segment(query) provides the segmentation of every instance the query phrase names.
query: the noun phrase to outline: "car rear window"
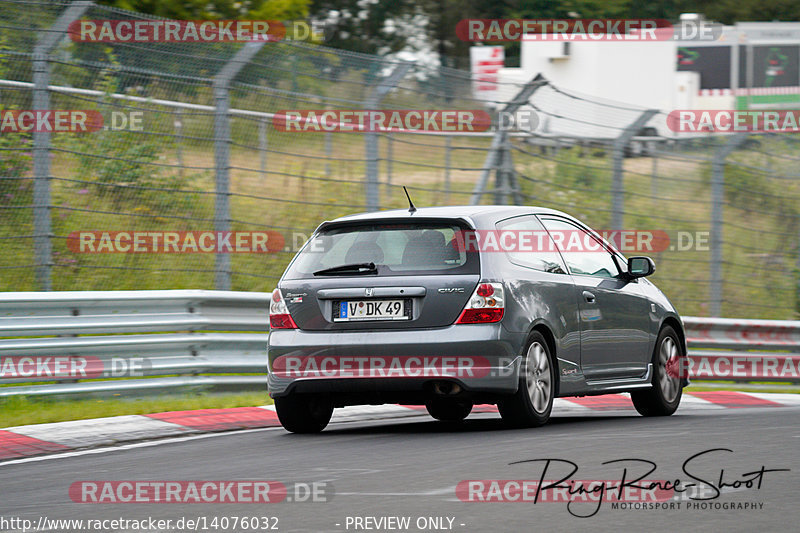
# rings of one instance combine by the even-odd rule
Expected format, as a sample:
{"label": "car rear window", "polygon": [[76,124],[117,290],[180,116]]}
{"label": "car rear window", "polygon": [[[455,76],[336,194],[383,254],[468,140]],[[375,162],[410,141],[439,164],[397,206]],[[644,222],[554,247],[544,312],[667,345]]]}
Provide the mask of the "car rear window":
{"label": "car rear window", "polygon": [[325,269],[359,263],[375,263],[378,276],[396,276],[438,274],[479,274],[478,253],[465,251],[463,246],[459,246],[457,237],[468,229],[455,222],[416,222],[412,223],[390,223],[335,226],[316,233],[302,249],[287,270],[286,279],[304,279],[318,277],[313,273]]}

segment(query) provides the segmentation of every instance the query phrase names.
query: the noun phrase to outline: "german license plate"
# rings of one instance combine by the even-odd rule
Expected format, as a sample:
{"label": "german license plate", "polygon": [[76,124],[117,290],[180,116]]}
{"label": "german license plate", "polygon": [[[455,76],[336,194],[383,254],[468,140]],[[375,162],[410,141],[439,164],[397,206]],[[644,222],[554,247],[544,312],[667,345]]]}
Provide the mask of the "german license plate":
{"label": "german license plate", "polygon": [[406,304],[404,300],[358,300],[354,301],[338,301],[338,309],[334,309],[334,321],[340,322],[345,321],[372,320],[407,320],[409,317],[406,311]]}

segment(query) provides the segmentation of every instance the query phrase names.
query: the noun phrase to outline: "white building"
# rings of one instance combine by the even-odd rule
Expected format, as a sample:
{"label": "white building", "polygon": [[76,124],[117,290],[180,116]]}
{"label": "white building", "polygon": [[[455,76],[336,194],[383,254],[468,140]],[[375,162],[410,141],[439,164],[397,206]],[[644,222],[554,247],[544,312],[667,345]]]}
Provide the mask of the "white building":
{"label": "white building", "polygon": [[[800,23],[781,23],[744,23],[723,27],[718,38],[712,41],[561,41],[526,40],[521,41],[521,67],[500,69],[497,101],[508,101],[522,85],[540,73],[557,88],[579,98],[571,98],[547,89],[538,90],[531,100],[540,118],[537,134],[606,138],[615,136],[638,116],[636,109],[656,109],[666,112],[681,109],[746,109],[800,108]],[[662,136],[674,135],[666,127],[665,115],[661,114],[650,121],[648,126],[655,127]]]}

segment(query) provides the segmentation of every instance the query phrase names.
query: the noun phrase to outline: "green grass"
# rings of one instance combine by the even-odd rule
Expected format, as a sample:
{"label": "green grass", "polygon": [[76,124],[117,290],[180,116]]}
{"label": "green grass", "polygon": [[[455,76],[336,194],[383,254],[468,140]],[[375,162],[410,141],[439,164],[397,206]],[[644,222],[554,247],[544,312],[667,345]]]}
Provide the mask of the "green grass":
{"label": "green grass", "polygon": [[268,405],[273,402],[264,391],[254,393],[222,394],[207,394],[187,396],[164,396],[145,399],[125,399],[121,398],[57,400],[43,398],[15,397],[0,400],[0,427],[5,427],[97,418],[122,415],[147,414],[169,411],[174,411]]}
{"label": "green grass", "polygon": [[[53,168],[57,178],[81,179],[87,182],[53,180],[54,290],[110,290],[208,288],[214,285],[214,256],[210,254],[90,254],[73,252],[65,239],[71,232],[89,230],[205,230],[213,228],[214,196],[206,193],[213,190],[213,149],[205,142],[184,145],[181,162],[190,167],[180,179],[174,169],[141,166],[150,173],[142,182],[192,191],[183,193],[145,191],[98,183],[95,175],[81,171],[77,158],[69,152],[55,152]],[[765,139],[760,149],[775,158],[749,152],[735,154],[737,163],[726,170],[724,295],[723,316],[783,319],[800,317],[793,245],[798,223],[796,199],[800,194],[800,180],[770,179],[748,168],[772,166],[776,174],[789,174],[788,162],[776,156],[791,152],[780,140]],[[326,177],[323,135],[272,133],[264,173],[258,152],[238,145],[231,152],[232,230],[276,230],[283,234],[291,247],[292,229],[307,236],[321,221],[362,210],[364,172],[363,137],[349,134],[335,135],[330,179]],[[674,240],[678,231],[692,234],[709,231],[710,203],[710,164],[686,159],[679,153],[676,158],[630,158],[625,160],[625,229],[667,231]],[[513,154],[526,203],[561,208],[599,229],[610,228],[611,177],[609,152],[600,150],[561,149],[558,154],[543,154],[531,146]],[[417,206],[469,203],[469,194],[480,173],[489,139],[454,139],[449,197],[444,194],[444,142],[442,138],[420,139],[407,135],[395,135],[393,145],[392,184],[407,184]],[[667,250],[651,253],[659,267],[652,280],[671,298],[682,315],[709,315],[709,249]],[[32,241],[32,210],[16,209],[0,215],[0,237],[4,242],[4,265],[19,266],[0,278],[0,290],[36,290]],[[233,290],[270,291],[294,253],[287,251],[267,254],[232,254]],[[386,207],[405,207],[403,191],[380,184],[380,204]],[[20,207],[31,203],[31,180],[23,180],[7,192]],[[388,170],[386,139],[380,139],[380,178],[385,181]],[[176,164],[175,148],[165,144],[160,154],[162,164]],[[651,175],[655,163],[659,176],[658,195],[651,197]],[[695,155],[710,156],[709,149]],[[494,201],[489,193],[483,203]]]}
{"label": "green grass", "polygon": [[[66,400],[41,399],[17,397],[0,400],[0,427],[5,427],[97,418],[122,415],[145,414],[173,411],[267,405],[273,402],[265,393],[222,394],[206,394],[191,396],[166,396],[147,399],[127,399],[117,398]],[[687,388],[687,392],[703,392],[724,390],[731,391],[774,393],[800,393],[800,387],[790,387],[783,384],[760,384],[759,388],[730,382],[696,382]],[[713,383],[725,386],[714,386]]]}
{"label": "green grass", "polygon": [[692,385],[685,389],[687,393],[702,392],[732,391],[741,392],[771,393],[794,394],[800,394],[800,390],[765,387],[766,388],[751,388],[732,386],[721,387],[699,386]]}
{"label": "green grass", "polygon": [[688,392],[730,391],[748,392],[769,393],[783,393],[800,394],[800,386],[786,383],[741,383],[725,381],[694,381],[685,390]]}

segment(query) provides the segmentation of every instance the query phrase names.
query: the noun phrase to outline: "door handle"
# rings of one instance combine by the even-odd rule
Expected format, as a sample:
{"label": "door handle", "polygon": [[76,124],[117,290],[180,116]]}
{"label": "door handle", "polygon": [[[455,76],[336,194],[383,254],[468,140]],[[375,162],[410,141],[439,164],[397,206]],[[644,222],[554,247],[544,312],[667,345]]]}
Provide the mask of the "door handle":
{"label": "door handle", "polygon": [[594,294],[588,291],[583,291],[583,293],[582,294],[586,302],[590,303],[594,303],[596,299]]}

